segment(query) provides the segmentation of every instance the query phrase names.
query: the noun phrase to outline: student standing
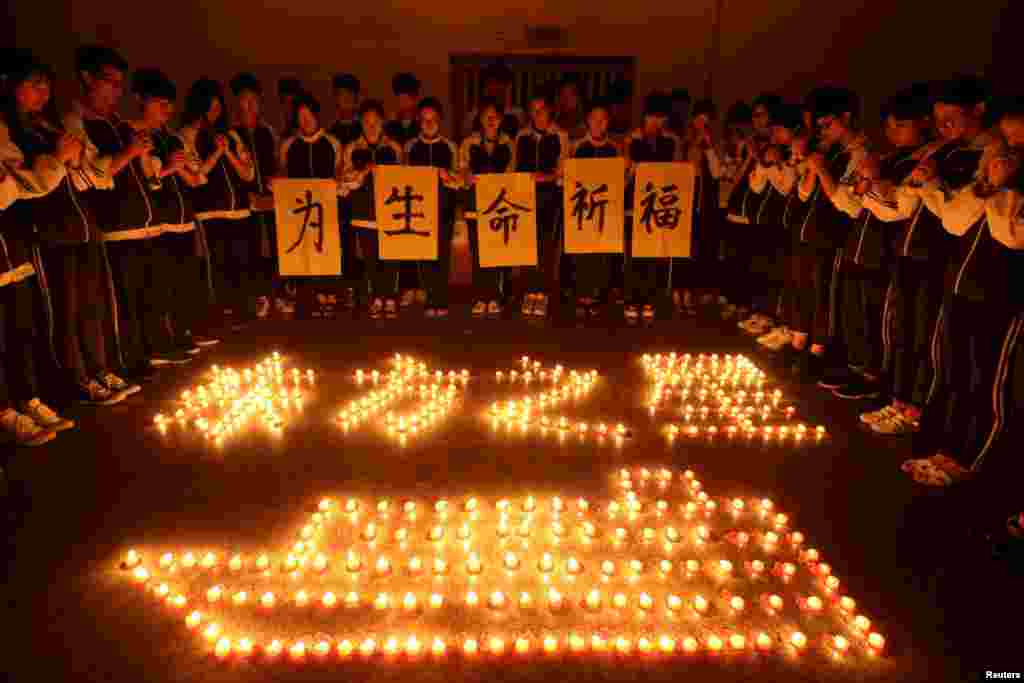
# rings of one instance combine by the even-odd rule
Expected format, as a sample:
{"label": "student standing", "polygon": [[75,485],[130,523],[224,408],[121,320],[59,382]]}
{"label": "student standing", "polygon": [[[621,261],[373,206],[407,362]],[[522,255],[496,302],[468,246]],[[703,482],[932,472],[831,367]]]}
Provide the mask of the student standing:
{"label": "student standing", "polygon": [[253,274],[259,242],[258,227],[251,217],[247,188],[255,177],[254,165],[248,149],[237,132],[228,129],[223,95],[219,84],[209,79],[200,79],[193,84],[186,98],[182,121],[181,137],[189,160],[190,170],[204,181],[193,192],[194,205],[209,252],[216,300],[222,314],[235,316],[235,329],[241,328],[239,322],[255,315],[255,297],[259,295],[253,284],[259,280]]}
{"label": "student standing", "polygon": [[235,76],[228,85],[236,101],[236,122],[232,129],[241,139],[252,155],[254,176],[252,183],[246,187],[253,218],[259,227],[258,252],[255,244],[253,256],[257,265],[254,269],[254,291],[259,293],[256,299],[256,318],[265,318],[270,314],[273,293],[278,293],[275,303],[278,311],[283,314],[295,313],[293,305],[280,295],[282,287],[277,274],[277,253],[274,209],[269,181],[277,172],[278,141],[273,129],[263,118],[263,104],[262,85],[252,73],[243,72]]}
{"label": "student standing", "polygon": [[537,92],[529,102],[531,125],[520,131],[515,140],[515,171],[533,174],[536,183],[538,266],[531,270],[521,309],[522,315],[544,318],[548,315],[549,292],[553,290],[558,269],[561,240],[562,211],[561,178],[563,163],[569,152],[569,137],[553,120],[553,100],[549,94]]}
{"label": "student standing", "polygon": [[719,257],[721,234],[721,214],[719,208],[719,180],[722,174],[721,155],[713,128],[717,115],[717,110],[712,101],[706,99],[695,102],[684,141],[684,158],[696,167],[696,183],[694,191],[692,257],[679,263],[673,273],[673,301],[677,310],[684,310],[692,314],[696,305],[702,305],[705,310],[719,303],[720,289]]}
{"label": "student standing", "polygon": [[[664,93],[654,92],[645,97],[643,126],[633,131],[628,138],[624,150],[630,180],[626,188],[627,206],[634,209],[631,205],[635,182],[635,164],[643,162],[662,162],[683,161],[683,145],[679,138],[664,128],[670,111],[670,100]],[[627,247],[626,264],[626,297],[625,316],[628,321],[636,321],[642,312],[644,320],[653,320],[655,313],[655,304],[661,291],[670,287],[668,280],[668,265],[652,259],[633,259],[632,254],[632,230],[636,228],[636,215],[628,224],[625,238]]]}
{"label": "student standing", "polygon": [[[601,308],[608,303],[611,274],[611,260],[609,254],[579,254],[574,256],[576,276],[576,317],[599,317]],[[586,117],[586,135],[572,146],[571,157],[579,159],[614,158],[623,156],[620,145],[610,138],[608,131],[610,119],[608,103],[604,100],[595,100],[589,107]]]}
{"label": "student standing", "polygon": [[497,62],[487,66],[482,70],[480,78],[480,97],[477,106],[467,113],[463,128],[467,139],[472,134],[482,131],[480,126],[483,119],[481,113],[485,104],[493,103],[501,114],[501,119],[499,129],[501,133],[513,139],[526,122],[526,116],[522,109],[512,104],[510,93],[513,82],[513,72],[502,62]]}
{"label": "student standing", "polygon": [[365,100],[359,108],[363,135],[344,150],[343,173],[344,191],[348,192],[350,225],[363,255],[366,284],[362,293],[368,302],[368,310],[371,318],[378,318],[383,314],[394,318],[397,314],[396,292],[397,288],[397,269],[393,262],[379,260],[379,236],[375,222],[374,169],[383,165],[398,165],[402,163],[402,149],[384,133],[384,106],[376,100]]}
{"label": "student standing", "polygon": [[487,209],[476,204],[475,182],[478,175],[510,172],[514,165],[515,146],[512,139],[500,129],[504,118],[496,100],[484,98],[479,102],[479,120],[472,126],[476,131],[464,139],[459,151],[459,167],[464,187],[464,205],[478,217],[467,221],[473,264],[473,278],[474,302],[471,311],[474,316],[488,315],[495,317],[502,313],[504,300],[501,279],[507,277],[509,268],[482,268],[480,264],[479,230],[486,229],[486,220],[479,220],[479,212]]}
{"label": "student standing", "polygon": [[361,87],[360,80],[351,73],[335,74],[332,80],[332,86],[335,108],[335,120],[327,131],[344,147],[356,141],[362,134],[359,116],[359,107]]}
{"label": "student standing", "polygon": [[295,96],[304,90],[302,84],[299,79],[292,77],[283,77],[278,80],[277,90],[280,107],[281,123],[278,139],[285,139],[294,133],[294,112],[293,103]]}
{"label": "student standing", "polygon": [[568,136],[571,143],[581,139],[586,133],[587,129],[584,104],[579,79],[576,75],[566,74],[559,82],[557,97],[557,112],[555,118],[556,123]]}
{"label": "student standing", "polygon": [[428,277],[428,296],[425,314],[428,318],[448,316],[449,310],[448,292],[449,288],[452,234],[455,210],[454,188],[458,185],[458,151],[454,143],[442,134],[440,129],[443,118],[443,107],[435,97],[423,98],[418,105],[418,137],[405,145],[404,156],[406,165],[438,168],[440,182],[437,231],[438,247],[438,259],[425,265]]}
{"label": "student standing", "polygon": [[34,263],[45,293],[49,314],[49,344],[64,375],[77,390],[77,402],[88,405],[111,405],[123,401],[127,394],[110,388],[127,382],[111,373],[113,363],[108,351],[105,326],[109,313],[99,229],[84,190],[98,183],[109,183],[109,161],[84,153],[84,137],[65,130],[58,121],[51,98],[52,71],[30,55],[18,55],[7,68],[3,96],[3,125],[0,129],[0,161],[18,183],[18,201],[4,213],[4,223],[22,226],[21,235],[37,235],[44,253]]}
{"label": "student standing", "polygon": [[[397,103],[397,110],[393,118],[385,124],[385,134],[402,149],[419,135],[418,112],[417,108],[420,98],[421,84],[418,78],[412,73],[405,72],[396,74],[392,80],[392,91]],[[414,303],[426,303],[425,278],[420,264],[416,262],[401,262],[395,265],[399,274],[400,306],[406,308]]]}

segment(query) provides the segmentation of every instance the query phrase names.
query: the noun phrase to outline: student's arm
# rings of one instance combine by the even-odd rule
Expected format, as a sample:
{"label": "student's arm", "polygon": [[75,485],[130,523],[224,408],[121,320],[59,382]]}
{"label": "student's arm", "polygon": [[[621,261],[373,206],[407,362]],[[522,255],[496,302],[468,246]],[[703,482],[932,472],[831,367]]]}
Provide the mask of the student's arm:
{"label": "student's arm", "polygon": [[278,172],[276,177],[284,178],[288,178],[288,166],[287,161],[288,151],[295,140],[295,136],[290,136],[282,142],[278,150],[277,159]]}
{"label": "student's arm", "polygon": [[414,138],[406,142],[404,146],[401,147],[399,158],[399,164],[404,165],[410,165],[409,161],[411,158],[411,152],[414,145],[417,142],[418,138]]}
{"label": "student's arm", "polygon": [[234,131],[229,131],[228,136],[235,142],[237,153],[232,150],[229,144],[225,149],[225,154],[231,164],[241,179],[246,182],[253,182],[255,178],[255,168],[253,159],[241,137]]}
{"label": "student's arm", "polygon": [[798,196],[801,201],[805,202],[809,201],[815,189],[817,181],[817,175],[814,169],[807,165],[804,170],[803,174],[798,181]]}
{"label": "student's arm", "polygon": [[462,183],[467,187],[471,187],[474,183],[470,167],[470,151],[473,140],[471,135],[463,139],[458,151],[458,172],[462,179]]}
{"label": "student's arm", "polygon": [[101,189],[113,189],[115,176],[138,154],[130,145],[117,154],[102,154],[87,134],[82,117],[76,112],[70,112],[62,119],[65,131],[73,135],[84,144],[80,157],[71,165],[75,172],[70,175],[77,189],[84,190],[92,188]]}
{"label": "student's arm", "polygon": [[517,171],[517,161],[518,143],[517,145],[518,136],[509,140],[510,152],[510,160],[508,170],[509,172],[513,172]]}
{"label": "student's arm", "polygon": [[342,155],[342,149],[339,140],[333,135],[325,132],[325,137],[331,143],[335,161],[334,178],[337,180],[341,180],[344,167]]}
{"label": "student's arm", "polygon": [[4,165],[0,162],[0,210],[6,209],[18,199],[18,187],[13,174],[9,173]]}
{"label": "student's arm", "polygon": [[788,164],[780,168],[774,176],[769,178],[778,192],[785,196],[790,194],[796,184],[798,175],[796,167]]}
{"label": "student's arm", "polygon": [[451,140],[447,140],[446,143],[449,149],[450,161],[448,168],[442,169],[442,179],[447,186],[451,187],[458,187],[460,183],[458,168],[458,151],[455,145]]}
{"label": "student's arm", "polygon": [[220,160],[223,154],[223,150],[215,146],[212,152],[205,159],[201,156],[198,146],[198,128],[189,125],[181,130],[179,136],[182,141],[186,154],[189,158],[192,171],[202,185],[207,182],[209,174]]}
{"label": "student's arm", "polygon": [[757,194],[762,194],[766,187],[768,182],[769,176],[773,171],[773,169],[758,162],[751,172],[749,178],[749,184],[751,191]]}
{"label": "student's arm", "polygon": [[921,205],[921,198],[904,185],[900,185],[888,196],[882,194],[874,187],[865,194],[862,200],[863,207],[882,222],[893,222],[910,219]]}
{"label": "student's arm", "polygon": [[723,172],[723,165],[718,151],[713,144],[704,150],[704,155],[707,160],[711,176],[716,180],[721,179]]}
{"label": "student's arm", "polygon": [[953,193],[951,197],[943,203],[941,218],[943,226],[948,233],[958,236],[963,236],[985,213],[987,201],[977,196],[974,186],[971,185]]}
{"label": "student's arm", "polygon": [[[4,165],[6,173],[17,186],[19,199],[39,197],[47,194],[55,189],[63,179],[66,172],[65,165],[60,156],[62,148],[58,144],[58,154],[41,154],[36,157],[30,167],[26,165],[23,153],[11,139],[7,126],[0,121],[0,162]],[[82,146],[77,142],[77,149],[63,152],[68,159],[77,154]]]}
{"label": "student's arm", "polygon": [[1024,250],[1024,197],[1018,190],[1004,190],[988,200],[986,208],[990,232],[995,240],[1007,247],[1014,250]]}

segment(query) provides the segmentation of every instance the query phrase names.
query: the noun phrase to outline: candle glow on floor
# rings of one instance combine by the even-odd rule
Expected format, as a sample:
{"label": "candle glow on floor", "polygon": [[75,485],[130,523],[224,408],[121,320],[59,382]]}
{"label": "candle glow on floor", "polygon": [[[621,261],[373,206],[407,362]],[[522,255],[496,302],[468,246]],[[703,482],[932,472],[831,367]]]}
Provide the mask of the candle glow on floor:
{"label": "candle glow on floor", "polygon": [[405,661],[460,656],[468,659],[603,655],[634,658],[820,656],[851,667],[879,657],[886,642],[822,557],[769,499],[711,497],[691,469],[633,468],[614,471],[610,480],[611,495],[578,498],[547,491],[509,491],[508,498],[468,494],[447,498],[324,498],[316,502],[295,536],[277,551],[158,547],[128,550],[120,559],[118,574],[184,622],[205,652],[219,659],[310,662],[374,658]]}

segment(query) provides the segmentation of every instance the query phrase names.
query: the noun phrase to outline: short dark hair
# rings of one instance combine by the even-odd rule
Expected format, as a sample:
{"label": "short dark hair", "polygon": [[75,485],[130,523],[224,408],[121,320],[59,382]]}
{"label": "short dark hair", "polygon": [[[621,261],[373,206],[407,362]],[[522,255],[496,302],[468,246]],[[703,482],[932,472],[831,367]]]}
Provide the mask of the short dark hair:
{"label": "short dark hair", "polygon": [[717,108],[713,101],[709,99],[699,99],[693,105],[690,117],[694,118],[701,115],[706,115],[711,119],[717,119]]}
{"label": "short dark hair", "polygon": [[172,102],[176,101],[176,86],[163,71],[157,68],[138,68],[132,75],[131,91],[143,100],[158,99],[164,99]]}
{"label": "short dark hair", "polygon": [[410,95],[415,96],[419,94],[421,86],[419,79],[413,74],[408,72],[396,73],[392,80],[392,90],[394,95]]}
{"label": "short dark hair", "polygon": [[815,89],[809,96],[809,107],[815,120],[827,116],[834,116],[838,117],[848,113],[855,119],[859,114],[859,97],[850,89],[838,86],[825,86]]}
{"label": "short dark hair", "polygon": [[376,112],[382,119],[385,118],[385,112],[383,104],[379,100],[373,99],[368,99],[361,102],[359,109],[359,115],[361,119],[367,112]]}
{"label": "short dark hair", "polygon": [[794,131],[801,129],[804,124],[801,107],[785,102],[780,102],[770,113],[771,121],[771,125]]}
{"label": "short dark hair", "polygon": [[593,110],[602,109],[609,113],[610,107],[613,103],[609,97],[605,96],[601,97],[596,97],[587,103],[586,114],[589,117]]}
{"label": "short dark hair", "polygon": [[83,72],[96,77],[105,67],[111,67],[121,72],[127,72],[129,67],[127,61],[114,49],[97,44],[80,45],[75,52],[75,64],[76,72],[80,77]]}
{"label": "short dark hair", "polygon": [[1017,95],[1000,99],[996,104],[996,116],[998,120],[1007,119],[1024,120],[1024,96]]}
{"label": "short dark hair", "polygon": [[937,88],[933,98],[933,103],[939,103],[967,108],[972,108],[985,102],[988,98],[990,93],[987,83],[981,79],[973,76],[964,76],[960,75],[943,83]]}
{"label": "short dark hair", "polygon": [[542,86],[537,88],[530,96],[528,101],[531,103],[538,100],[542,100],[549,109],[553,109],[555,102],[554,97],[548,84]]}
{"label": "short dark hair", "polygon": [[320,103],[310,92],[303,90],[294,95],[292,103],[290,126],[291,131],[297,131],[299,127],[298,123],[300,110],[304,108],[308,109],[313,115],[319,117],[320,109]]}
{"label": "short dark hair", "polygon": [[430,95],[420,100],[417,106],[417,111],[421,111],[425,109],[432,109],[437,112],[438,116],[443,119],[444,113],[443,107],[439,99]]}
{"label": "short dark hair", "polygon": [[687,88],[674,88],[671,93],[671,101],[681,101],[690,102],[692,98]]}
{"label": "short dark hair", "polygon": [[580,78],[577,74],[571,73],[567,73],[562,75],[558,82],[558,89],[560,90],[566,86],[571,86],[580,91],[581,87]]}
{"label": "short dark hair", "polygon": [[186,95],[182,116],[182,125],[187,126],[205,117],[212,104],[213,100],[218,100],[221,105],[221,114],[219,119],[213,127],[219,129],[226,128],[225,122],[226,118],[226,108],[221,85],[216,81],[205,77],[201,77],[193,83]]}
{"label": "short dark hair", "polygon": [[332,88],[334,91],[345,90],[358,95],[361,90],[361,82],[356,76],[350,73],[335,74],[332,79]]}
{"label": "short dark hair", "polygon": [[726,113],[725,121],[727,125],[749,125],[752,120],[752,109],[745,101],[737,101],[729,107]]}
{"label": "short dark hair", "polygon": [[486,83],[489,81],[496,81],[503,84],[508,84],[512,82],[513,78],[513,73],[503,61],[498,61],[487,65],[481,72],[480,77],[481,83]]}
{"label": "short dark hair", "polygon": [[263,89],[261,84],[255,75],[250,72],[242,72],[233,77],[229,83],[229,87],[235,98],[247,91],[252,92],[258,95],[262,95]]}
{"label": "short dark hair", "polygon": [[899,92],[891,96],[884,101],[880,110],[881,118],[883,122],[890,117],[902,121],[926,119],[930,114],[930,105],[929,98],[922,93],[916,92],[911,88]]}
{"label": "short dark hair", "polygon": [[296,77],[283,77],[278,80],[277,89],[278,97],[282,99],[287,96],[294,96],[303,90],[301,82]]}
{"label": "short dark hair", "polygon": [[644,115],[660,116],[667,117],[671,112],[671,103],[670,96],[663,91],[654,91],[645,96],[643,111]]}
{"label": "short dark hair", "polygon": [[761,106],[765,107],[770,112],[783,103],[783,99],[778,94],[770,92],[764,92],[755,97],[751,103],[751,110]]}
{"label": "short dark hair", "polygon": [[610,83],[608,91],[610,100],[617,104],[627,102],[633,95],[633,86],[632,81],[624,78],[617,78]]}

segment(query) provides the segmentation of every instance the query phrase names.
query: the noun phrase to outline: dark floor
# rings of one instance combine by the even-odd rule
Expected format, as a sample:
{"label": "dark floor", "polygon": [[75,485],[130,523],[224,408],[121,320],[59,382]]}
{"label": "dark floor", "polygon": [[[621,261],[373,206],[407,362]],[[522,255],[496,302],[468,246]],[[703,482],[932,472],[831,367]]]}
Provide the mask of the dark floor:
{"label": "dark floor", "polygon": [[[881,441],[857,429],[856,407],[809,387],[789,388],[803,417],[827,425],[832,440],[816,449],[667,445],[643,407],[640,353],[661,351],[754,353],[752,344],[725,326],[692,321],[660,322],[650,328],[551,326],[515,321],[473,321],[457,316],[450,320],[267,322],[228,338],[190,371],[163,371],[143,394],[113,408],[75,411],[81,426],[44,448],[16,453],[7,465],[8,572],[3,663],[13,681],[383,680],[404,677],[431,680],[500,678],[510,680],[669,680],[697,673],[697,680],[893,680],[924,681],[984,679],[984,671],[1022,671],[1024,655],[1019,652],[1021,581],[964,530],[983,508],[989,521],[1005,507],[969,495],[916,489],[897,468],[908,452],[905,441]],[[125,548],[185,539],[196,546],[230,539],[241,548],[290,534],[314,497],[324,492],[456,490],[465,486],[498,491],[509,484],[553,486],[598,480],[620,463],[692,465],[713,494],[770,496],[804,530],[888,640],[884,661],[866,669],[838,667],[809,658],[803,661],[678,660],[669,664],[629,665],[584,660],[507,666],[451,664],[276,666],[222,664],[202,655],[180,621],[109,575]],[[482,408],[496,369],[509,368],[523,354],[575,368],[598,367],[607,379],[576,413],[633,424],[636,436],[621,450],[502,441],[481,425],[478,410],[465,410],[404,450],[365,434],[345,439],[329,421],[346,399],[360,393],[350,380],[353,369],[378,366],[397,351],[448,367],[466,367],[485,379],[470,402]],[[282,438],[246,437],[228,443],[219,453],[197,440],[157,434],[150,421],[208,365],[253,362],[275,348],[319,372],[317,395]]]}

